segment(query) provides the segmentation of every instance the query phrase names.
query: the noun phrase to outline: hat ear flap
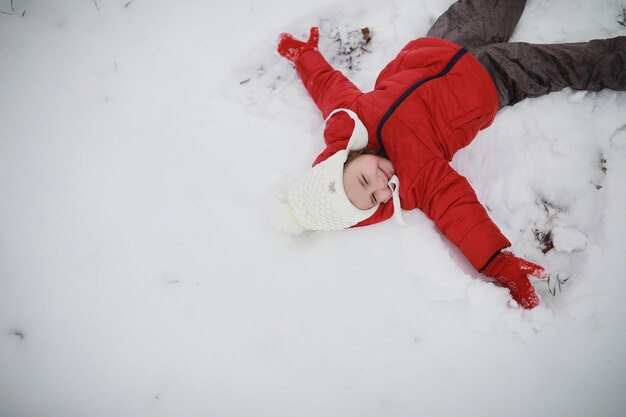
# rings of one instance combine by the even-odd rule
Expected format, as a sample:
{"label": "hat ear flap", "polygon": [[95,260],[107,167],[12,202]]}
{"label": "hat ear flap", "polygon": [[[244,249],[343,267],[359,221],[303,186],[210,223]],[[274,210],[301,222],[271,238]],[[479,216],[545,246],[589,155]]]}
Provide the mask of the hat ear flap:
{"label": "hat ear flap", "polygon": [[367,145],[369,136],[366,127],[356,114],[356,113],[351,110],[342,108],[339,108],[332,111],[326,119],[326,123],[335,113],[342,111],[347,113],[353,120],[355,124],[352,134],[348,142],[346,149],[348,151],[359,150],[365,148]]}

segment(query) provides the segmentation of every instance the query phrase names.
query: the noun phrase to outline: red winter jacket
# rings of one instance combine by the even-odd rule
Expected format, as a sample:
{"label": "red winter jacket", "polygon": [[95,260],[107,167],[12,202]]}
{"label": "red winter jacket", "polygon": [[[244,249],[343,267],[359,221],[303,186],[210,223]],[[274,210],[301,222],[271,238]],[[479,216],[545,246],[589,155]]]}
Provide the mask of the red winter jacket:
{"label": "red winter jacket", "polygon": [[[467,180],[450,167],[449,163],[456,151],[468,145],[480,130],[491,124],[498,109],[498,97],[490,76],[477,60],[458,45],[446,40],[431,38],[421,38],[410,42],[401,51],[380,73],[373,91],[364,94],[340,72],[332,68],[316,49],[303,53],[296,62],[296,69],[307,90],[325,118],[335,108],[349,108],[357,114],[368,130],[370,148],[381,151],[392,162],[400,182],[401,207],[405,210],[420,208],[462,252],[477,270],[481,270],[497,251],[511,244],[489,217]],[[339,112],[328,121],[324,134],[327,147],[314,162],[313,166],[346,147],[355,124],[345,112]],[[381,205],[374,215],[355,226],[369,225],[388,219],[393,214],[393,205],[390,201]]]}

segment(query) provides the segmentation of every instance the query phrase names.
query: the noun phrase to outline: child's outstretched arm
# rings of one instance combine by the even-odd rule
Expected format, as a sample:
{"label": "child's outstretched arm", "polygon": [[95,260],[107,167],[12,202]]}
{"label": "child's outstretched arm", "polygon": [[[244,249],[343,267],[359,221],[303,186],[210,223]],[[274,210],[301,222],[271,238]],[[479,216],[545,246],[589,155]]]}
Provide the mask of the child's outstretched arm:
{"label": "child's outstretched arm", "polygon": [[468,259],[477,271],[481,271],[494,254],[498,251],[509,246],[510,242],[501,232],[490,218],[486,210],[479,201],[473,189],[467,180],[453,169],[445,159],[434,159],[424,168],[415,182],[413,188],[416,204],[461,251]]}
{"label": "child's outstretched arm", "polygon": [[473,189],[467,180],[453,169],[445,159],[433,160],[420,179],[421,186],[415,189],[415,197],[419,207],[434,221],[437,226],[461,251],[478,271],[487,276],[494,278],[509,289],[514,299],[524,308],[534,308],[540,301],[527,277],[529,275],[545,279],[548,275],[540,266],[516,257],[509,251],[500,251],[511,244],[491,219],[483,206],[478,200]]}
{"label": "child's outstretched arm", "polygon": [[335,70],[324,58],[317,48],[319,37],[319,31],[317,27],[312,27],[310,33],[310,37],[306,43],[293,38],[292,35],[284,33],[280,35],[277,49],[279,54],[293,63],[305,87],[325,119],[335,108],[347,108],[362,92],[339,71]]}

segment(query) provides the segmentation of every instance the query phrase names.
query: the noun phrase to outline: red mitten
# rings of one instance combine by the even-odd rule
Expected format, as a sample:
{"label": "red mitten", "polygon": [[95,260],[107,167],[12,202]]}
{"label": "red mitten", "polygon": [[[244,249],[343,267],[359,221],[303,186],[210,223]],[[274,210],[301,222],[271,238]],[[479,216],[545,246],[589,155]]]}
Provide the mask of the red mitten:
{"label": "red mitten", "polygon": [[539,303],[539,298],[528,278],[529,275],[542,279],[546,279],[548,274],[541,266],[517,257],[510,252],[506,251],[502,251],[486,266],[482,272],[485,275],[493,278],[502,285],[508,288],[514,300],[524,308],[529,309],[536,307]]}
{"label": "red mitten", "polygon": [[292,34],[282,33],[279,37],[277,50],[279,54],[290,61],[295,64],[300,55],[308,50],[317,49],[319,38],[319,29],[313,26],[310,30],[310,37],[306,43],[293,38]]}

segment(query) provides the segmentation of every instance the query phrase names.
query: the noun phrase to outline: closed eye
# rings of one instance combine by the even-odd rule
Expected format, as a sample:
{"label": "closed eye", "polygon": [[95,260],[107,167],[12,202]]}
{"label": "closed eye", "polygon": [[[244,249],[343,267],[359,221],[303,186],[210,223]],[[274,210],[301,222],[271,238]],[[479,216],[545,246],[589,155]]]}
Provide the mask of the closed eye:
{"label": "closed eye", "polygon": [[371,197],[371,201],[375,204],[377,204],[377,200],[374,194],[372,194]]}
{"label": "closed eye", "polygon": [[363,174],[362,173],[362,178],[365,184],[368,184],[367,180]]}

